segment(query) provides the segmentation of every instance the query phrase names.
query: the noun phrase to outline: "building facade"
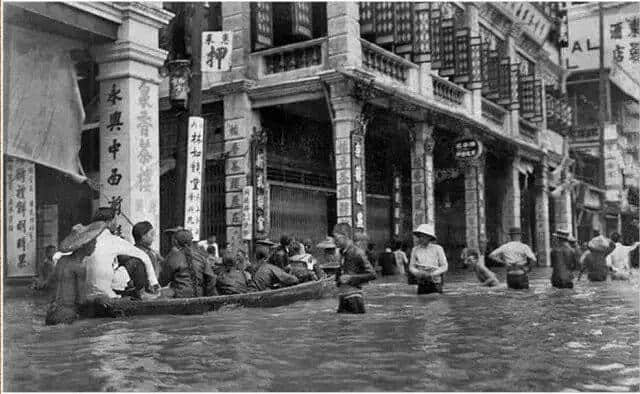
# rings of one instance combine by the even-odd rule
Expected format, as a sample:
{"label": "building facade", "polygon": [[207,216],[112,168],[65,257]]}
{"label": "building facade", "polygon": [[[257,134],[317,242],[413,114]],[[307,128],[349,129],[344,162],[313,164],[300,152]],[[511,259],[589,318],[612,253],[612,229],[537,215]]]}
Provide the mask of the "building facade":
{"label": "building facade", "polygon": [[[555,227],[572,228],[571,189],[563,187],[566,177],[567,132],[571,123],[571,112],[563,84],[566,73],[561,55],[563,10],[560,3],[368,3],[344,2],[310,3],[227,2],[203,4],[207,29],[233,32],[232,66],[230,71],[203,75],[203,109],[208,145],[202,228],[202,236],[215,235],[235,248],[242,247],[242,190],[252,178],[249,148],[256,136],[266,135],[265,234],[274,239],[285,233],[317,241],[326,236],[337,221],[349,223],[379,249],[392,238],[411,242],[411,230],[420,223],[435,223],[438,240],[455,263],[463,246],[488,250],[507,240],[509,227],[520,227],[543,265],[549,263],[550,233]],[[161,84],[161,185],[171,185],[175,160],[176,112],[169,107],[167,84]],[[170,206],[170,190],[160,204]],[[161,222],[168,223],[170,213],[163,212]]]}

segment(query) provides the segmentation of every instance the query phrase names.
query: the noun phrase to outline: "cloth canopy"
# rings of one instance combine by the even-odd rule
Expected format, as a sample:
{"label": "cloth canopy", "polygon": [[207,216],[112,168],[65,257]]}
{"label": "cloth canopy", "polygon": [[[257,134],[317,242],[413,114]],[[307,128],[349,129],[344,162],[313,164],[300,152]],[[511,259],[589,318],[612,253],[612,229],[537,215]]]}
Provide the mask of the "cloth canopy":
{"label": "cloth canopy", "polygon": [[7,29],[4,65],[5,102],[4,111],[4,134],[3,141],[6,154],[56,169],[70,175],[79,183],[86,180],[79,158],[84,112],[73,62],[70,53],[72,43],[59,36],[16,28]]}

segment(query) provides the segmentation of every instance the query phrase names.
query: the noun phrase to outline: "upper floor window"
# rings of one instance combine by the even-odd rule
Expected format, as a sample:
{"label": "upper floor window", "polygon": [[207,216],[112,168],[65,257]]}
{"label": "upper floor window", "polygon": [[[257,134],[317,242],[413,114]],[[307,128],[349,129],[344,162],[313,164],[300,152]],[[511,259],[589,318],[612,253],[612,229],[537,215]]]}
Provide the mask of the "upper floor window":
{"label": "upper floor window", "polygon": [[498,56],[503,56],[506,52],[506,48],[505,41],[483,25],[480,25],[480,36],[482,41],[484,45],[487,45],[490,51],[497,51]]}
{"label": "upper floor window", "polygon": [[518,53],[516,53],[516,62],[519,63],[519,71],[521,76],[526,76],[535,75],[535,63],[527,58]]}

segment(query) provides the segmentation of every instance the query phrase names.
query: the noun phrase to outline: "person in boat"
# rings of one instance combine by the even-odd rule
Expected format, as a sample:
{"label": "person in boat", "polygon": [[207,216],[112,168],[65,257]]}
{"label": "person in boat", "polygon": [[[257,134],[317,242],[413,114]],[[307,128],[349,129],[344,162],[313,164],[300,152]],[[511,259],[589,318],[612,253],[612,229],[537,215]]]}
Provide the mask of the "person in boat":
{"label": "person in boat", "polygon": [[111,232],[117,227],[115,223],[115,210],[108,208],[101,208],[93,221],[105,223],[105,229],[96,239],[96,246],[94,252],[87,261],[87,298],[92,299],[104,297],[115,298],[119,297],[113,290],[112,285],[116,271],[119,267],[118,256],[123,256],[134,257],[142,261],[146,273],[149,289],[152,293],[156,293],[159,289],[159,283],[150,257],[142,250]]}
{"label": "person in boat", "polygon": [[588,251],[581,257],[581,268],[577,278],[580,280],[584,272],[587,271],[587,276],[590,281],[595,282],[606,281],[609,272],[609,268],[606,263],[606,256],[615,249],[615,244],[610,240],[602,235],[598,235],[590,240],[587,245]]}
{"label": "person in boat", "polygon": [[397,267],[398,273],[405,274],[409,264],[409,260],[406,254],[402,248],[402,242],[396,239],[393,243],[393,252],[395,259]]}
{"label": "person in boat", "polygon": [[271,256],[268,248],[263,245],[256,246],[256,270],[251,282],[251,287],[257,291],[262,291],[280,287],[284,287],[294,285],[299,283],[298,279],[293,275],[289,274],[277,265],[286,265],[288,257],[285,250],[281,249],[277,251]]}
{"label": "person in boat", "polygon": [[350,225],[346,223],[338,223],[334,226],[333,235],[336,245],[340,250],[342,258],[341,268],[336,276],[336,280],[339,291],[339,300],[338,313],[347,313],[360,314],[365,313],[365,306],[362,291],[362,284],[366,283],[372,280],[376,279],[376,273],[373,267],[368,260],[364,251],[359,247],[355,243],[352,239],[352,229]]}
{"label": "person in boat", "polygon": [[630,246],[623,245],[620,241],[620,234],[616,232],[611,234],[611,241],[614,242],[615,246],[614,250],[606,257],[606,262],[611,272],[611,280],[629,280],[631,276],[630,257],[631,252],[639,246],[640,242],[637,242]]}
{"label": "person in boat", "polygon": [[73,227],[70,234],[60,243],[60,250],[66,254],[60,258],[56,265],[54,273],[56,287],[53,298],[47,309],[45,320],[46,325],[53,325],[63,323],[70,323],[77,319],[80,305],[85,302],[85,291],[87,268],[87,261],[94,252],[97,244],[97,238],[107,227],[106,222],[98,221],[85,226],[78,224]]}
{"label": "person in boat", "polygon": [[289,259],[289,264],[291,271],[299,280],[301,282],[317,280],[324,277],[324,271],[319,266],[315,258],[311,254],[307,253],[303,244],[299,242],[293,242],[291,246],[293,254]]}
{"label": "person in boat", "polygon": [[489,254],[489,258],[506,266],[507,276],[507,284],[510,289],[529,289],[529,284],[527,273],[531,270],[532,264],[537,261],[533,252],[529,246],[521,242],[521,232],[520,228],[514,227],[509,230],[511,241],[504,244],[494,250]]}
{"label": "person in boat", "polygon": [[165,287],[163,290],[163,296],[171,298],[184,298],[208,296],[216,295],[216,278],[213,272],[211,265],[202,252],[198,251],[199,247],[192,247],[192,236],[191,231],[183,228],[175,228],[168,231],[173,232],[172,241],[173,247],[165,259],[162,266],[160,283]]}
{"label": "person in boat", "polygon": [[213,248],[213,254],[215,258],[219,258],[221,256],[217,242],[217,239],[215,235],[211,235],[205,240],[201,240],[198,242],[198,246],[203,250],[208,252],[209,248]]}
{"label": "person in boat", "polygon": [[222,264],[224,269],[217,278],[216,287],[218,294],[222,295],[241,294],[249,292],[250,288],[244,273],[238,266],[238,262],[236,256],[233,256],[229,251],[226,254],[222,256]]}
{"label": "person in boat", "polygon": [[481,256],[478,250],[470,248],[471,249],[466,249],[465,256],[465,263],[472,268],[478,280],[482,286],[491,287],[498,286],[500,282],[495,274],[485,265],[484,260],[484,256]]}
{"label": "person in boat", "polygon": [[32,284],[32,288],[36,290],[48,290],[52,288],[54,276],[55,264],[53,258],[56,252],[56,247],[52,245],[48,245],[45,249],[45,255],[44,259],[37,264],[37,276],[34,280]]}
{"label": "person in boat", "polygon": [[558,288],[573,288],[573,277],[569,268],[578,264],[578,257],[576,254],[574,249],[569,244],[571,236],[567,230],[557,230],[554,234],[554,247],[552,248],[550,256],[552,269],[551,282],[552,286]]}
{"label": "person in boat", "polygon": [[422,224],[413,232],[417,239],[417,245],[412,249],[409,266],[409,270],[416,278],[418,285],[418,294],[443,293],[443,277],[448,269],[448,263],[443,248],[435,243],[437,239],[435,234],[435,230],[433,224]]}

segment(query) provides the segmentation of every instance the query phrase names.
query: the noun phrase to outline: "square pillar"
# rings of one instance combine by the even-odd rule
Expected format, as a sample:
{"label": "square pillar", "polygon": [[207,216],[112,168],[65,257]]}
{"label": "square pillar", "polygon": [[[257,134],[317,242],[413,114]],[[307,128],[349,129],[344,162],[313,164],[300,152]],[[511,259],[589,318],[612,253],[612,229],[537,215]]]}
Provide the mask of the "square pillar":
{"label": "square pillar", "polygon": [[240,79],[249,78],[256,78],[258,63],[250,61],[251,45],[251,6],[250,2],[242,2],[232,1],[232,2],[221,2],[222,24],[223,30],[233,32],[231,60],[232,64],[230,72],[216,73],[203,73],[203,88],[215,83],[224,82],[229,82]]}
{"label": "square pillar", "polygon": [[423,122],[410,128],[411,150],[412,220],[413,230],[422,223],[435,224],[434,180],[433,171],[433,150],[435,143],[433,136],[433,127]]}
{"label": "square pillar", "polygon": [[550,266],[550,233],[548,197],[548,158],[545,154],[537,170],[535,194],[536,216],[536,242],[537,248],[538,264],[542,266]]}
{"label": "square pillar", "polygon": [[478,158],[468,160],[460,161],[460,166],[464,169],[465,185],[465,217],[466,247],[479,250],[480,254],[484,254],[486,246],[485,194],[484,190],[485,186],[485,156],[483,155]]}
{"label": "square pillar", "polygon": [[508,233],[511,227],[521,227],[521,197],[519,179],[519,170],[518,168],[520,160],[518,156],[514,156],[510,162],[506,169],[505,186],[505,191],[503,199],[502,220],[502,229],[499,240],[500,244],[504,243],[510,240]]}
{"label": "square pillar", "polygon": [[328,61],[331,68],[361,67],[362,63],[362,52],[360,40],[359,9],[359,3],[346,1],[347,2],[327,2]]}
{"label": "square pillar", "polygon": [[[235,252],[240,249],[246,250],[246,246],[242,239],[241,231],[242,221],[242,196],[243,188],[248,185],[248,179],[251,175],[250,150],[250,142],[253,135],[253,129],[261,129],[260,115],[258,111],[253,110],[247,92],[224,95],[223,101],[224,109],[224,151],[226,155],[225,172],[225,197],[226,219],[226,238],[230,245],[231,250]],[[268,206],[268,194],[265,202]]]}

